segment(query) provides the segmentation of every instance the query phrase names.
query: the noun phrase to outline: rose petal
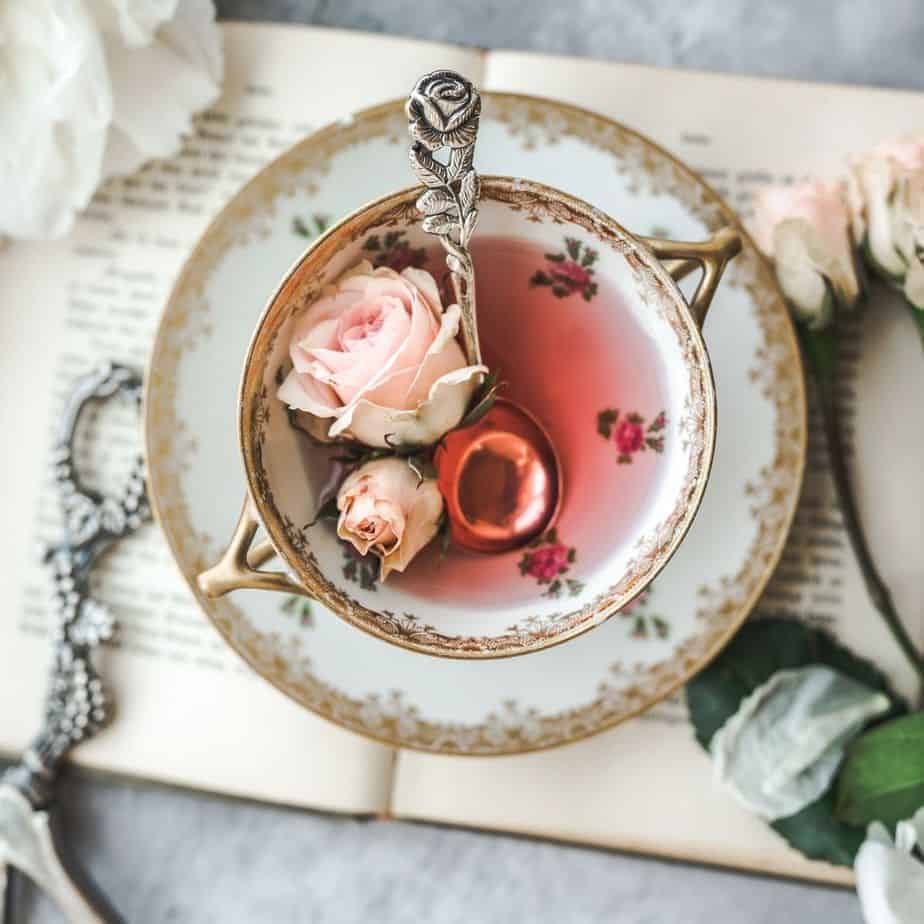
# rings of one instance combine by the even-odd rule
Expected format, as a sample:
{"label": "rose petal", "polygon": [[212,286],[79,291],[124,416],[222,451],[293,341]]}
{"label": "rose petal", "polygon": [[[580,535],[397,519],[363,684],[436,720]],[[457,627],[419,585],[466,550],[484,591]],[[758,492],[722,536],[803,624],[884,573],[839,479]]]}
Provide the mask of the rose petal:
{"label": "rose petal", "polygon": [[342,407],[342,403],[334,390],[313,376],[300,374],[293,369],[286,377],[277,393],[278,398],[294,410],[303,411],[325,418],[337,416]]}
{"label": "rose petal", "polygon": [[803,219],[791,219],[777,225],[774,237],[774,252],[776,273],[784,294],[798,317],[812,327],[818,329],[824,327],[830,320],[833,310],[825,275],[819,263],[825,263],[825,255],[813,246],[812,228]]}
{"label": "rose petal", "polygon": [[[414,409],[422,398],[414,398],[410,395],[412,384],[419,375],[419,371],[439,331],[438,322],[429,304],[415,290],[412,297],[410,328],[403,344],[388,363],[384,364],[379,375],[366,388],[361,397],[370,402],[400,410]],[[427,388],[436,379],[434,375],[427,383]],[[459,365],[465,364],[463,358]]]}
{"label": "rose petal", "polygon": [[407,267],[401,272],[401,276],[413,285],[424,298],[438,323],[443,310],[442,301],[435,278],[428,272],[415,267]]}
{"label": "rose petal", "polygon": [[924,903],[924,865],[911,854],[915,844],[924,842],[924,809],[920,809],[912,819],[899,824],[894,845],[886,829],[881,823],[875,822],[869,826],[866,839],[858,852],[854,865],[858,894],[865,922],[869,924],[909,924],[918,920]]}
{"label": "rose petal", "polygon": [[892,221],[889,204],[893,183],[892,167],[885,160],[869,160],[860,167],[859,180],[865,206],[866,228],[869,248],[878,264],[887,273],[900,276],[905,269],[893,244]]}
{"label": "rose petal", "polygon": [[398,410],[374,404],[366,399],[360,399],[344,410],[330,430],[331,438],[348,434],[360,442],[373,447],[386,448],[390,445],[431,445],[460,422],[466,411],[472,396],[488,371],[486,366],[470,366],[455,370],[441,377],[430,388],[427,399],[414,410]]}
{"label": "rose petal", "polygon": [[[338,321],[335,348],[311,349],[310,354],[320,367],[317,373],[336,390],[343,403],[347,404],[381,377],[383,370],[394,364],[412,330],[412,319],[403,301],[388,297],[374,301],[364,300],[358,302],[343,313]],[[377,316],[380,326],[376,332],[363,336],[364,323],[373,316]]]}
{"label": "rose petal", "polygon": [[290,357],[296,370],[301,373],[309,373],[314,366],[316,360],[312,352],[317,349],[330,348],[336,346],[337,326],[337,319],[332,317],[316,321],[312,327],[300,334],[298,329],[293,337],[290,349]]}
{"label": "rose petal", "polygon": [[449,373],[465,366],[466,358],[456,339],[461,323],[461,308],[457,305],[452,305],[446,311],[442,318],[440,329],[427,352],[410,386],[405,406],[414,407],[426,399],[433,384]]}
{"label": "rose petal", "polygon": [[414,489],[414,497],[409,509],[403,534],[394,548],[382,557],[380,577],[384,581],[392,571],[403,572],[411,561],[437,534],[444,504],[442,496],[435,481],[427,478]]}
{"label": "rose petal", "polygon": [[404,369],[387,377],[374,390],[369,390],[363,397],[371,403],[396,409],[413,409],[426,400],[433,383],[445,375],[465,366],[465,355],[456,340],[461,321],[461,309],[454,304],[443,314],[441,327],[423,357],[411,356],[412,361]]}

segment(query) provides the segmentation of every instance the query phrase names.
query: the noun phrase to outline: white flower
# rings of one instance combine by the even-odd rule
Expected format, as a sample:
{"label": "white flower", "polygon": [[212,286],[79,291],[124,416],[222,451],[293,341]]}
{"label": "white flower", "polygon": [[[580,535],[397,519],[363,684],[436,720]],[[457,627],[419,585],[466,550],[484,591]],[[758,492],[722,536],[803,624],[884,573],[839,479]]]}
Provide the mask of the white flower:
{"label": "white flower", "polygon": [[210,104],[218,95],[222,71],[221,41],[211,0],[8,0],[0,5],[0,179],[0,235],[36,239],[62,236],[72,226],[76,213],[87,205],[100,182],[111,175],[133,171],[149,158],[169,155],[176,150],[182,133],[189,130],[191,114]]}
{"label": "white flower", "polygon": [[824,328],[833,318],[835,302],[846,308],[852,308],[859,298],[860,289],[849,230],[849,217],[840,186],[811,181],[792,185],[768,188],[756,198],[753,228],[758,244],[774,261],[776,273],[783,291],[797,317],[813,329]]}
{"label": "white flower", "polygon": [[863,156],[851,159],[848,186],[851,219],[855,238],[862,243],[875,269],[882,275],[901,286],[907,299],[917,308],[924,309],[924,141],[896,141],[881,144]]}
{"label": "white flower", "polygon": [[821,796],[828,789],[843,758],[845,746],[871,718],[889,711],[889,698],[826,666],[815,665],[777,672],[741,702],[738,709],[715,734],[710,745],[716,779],[729,787],[740,802],[764,819],[771,820],[791,816]]}
{"label": "white flower", "polygon": [[866,838],[857,855],[854,866],[858,894],[865,921],[869,924],[919,924],[924,918],[924,863],[913,855],[915,848],[924,848],[924,808],[920,808],[911,819],[898,823],[894,845],[884,825],[876,821],[869,826]]}

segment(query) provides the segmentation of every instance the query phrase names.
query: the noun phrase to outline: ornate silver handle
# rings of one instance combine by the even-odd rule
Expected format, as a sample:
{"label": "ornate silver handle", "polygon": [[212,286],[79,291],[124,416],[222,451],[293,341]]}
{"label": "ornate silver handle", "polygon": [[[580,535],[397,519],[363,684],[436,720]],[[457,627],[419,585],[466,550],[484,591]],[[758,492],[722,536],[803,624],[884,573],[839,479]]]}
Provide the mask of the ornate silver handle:
{"label": "ornate silver handle", "polygon": [[[469,365],[480,365],[481,359],[476,317],[474,268],[468,245],[477,223],[480,182],[473,163],[481,106],[480,96],[471,83],[456,72],[441,70],[423,76],[414,87],[406,104],[410,135],[413,141],[408,155],[415,174],[427,188],[417,201],[417,207],[425,216],[422,227],[428,232],[438,236],[447,253],[446,261],[462,313],[462,339]],[[448,157],[443,162],[434,155],[442,149],[448,149]]]}
{"label": "ornate silver handle", "polygon": [[7,865],[25,872],[56,901],[71,921],[83,924],[106,924],[120,919],[63,852],[50,811],[59,764],[73,747],[97,733],[110,720],[111,706],[94,663],[94,650],[113,635],[115,624],[112,614],[89,595],[88,575],[102,553],[151,517],[145,489],[143,460],[139,455],[121,492],[105,497],[84,484],[75,466],[73,442],[81,412],[88,404],[124,394],[136,408],[141,406],[141,377],[124,366],[109,363],[78,380],[65,407],[52,452],[54,477],[65,523],[65,538],[47,551],[46,560],[53,574],[53,657],[42,726],[21,759],[0,778],[0,909],[6,903]]}

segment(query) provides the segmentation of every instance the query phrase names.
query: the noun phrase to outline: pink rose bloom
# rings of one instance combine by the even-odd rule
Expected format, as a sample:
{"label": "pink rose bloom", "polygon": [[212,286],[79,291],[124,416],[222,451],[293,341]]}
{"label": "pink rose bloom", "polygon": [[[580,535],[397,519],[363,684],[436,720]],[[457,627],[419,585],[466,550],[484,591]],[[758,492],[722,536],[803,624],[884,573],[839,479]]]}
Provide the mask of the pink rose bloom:
{"label": "pink rose bloom", "polygon": [[859,242],[864,242],[875,269],[892,283],[899,286],[910,303],[920,309],[924,309],[924,261],[921,256],[924,246],[924,142],[898,139],[880,144],[863,156],[851,158],[848,179],[848,188],[854,237]]}
{"label": "pink rose bloom", "polygon": [[429,273],[408,266],[400,274],[387,267],[374,268],[364,260],[329,287],[295,324],[289,350],[293,368],[279,389],[278,396],[292,408],[330,421],[327,437],[349,436],[369,446],[383,447],[397,443],[426,444],[434,442],[460,421],[486,368],[467,365],[456,338],[460,323],[460,309],[456,304],[443,309],[436,283]]}
{"label": "pink rose bloom", "polygon": [[338,492],[337,505],[340,512],[337,531],[340,538],[351,543],[358,553],[364,556],[371,551],[381,559],[380,579],[385,580],[391,571],[403,572],[411,561],[436,535],[443,509],[443,499],[434,480],[428,479],[420,482],[405,460],[394,456],[366,463],[348,476]]}
{"label": "pink rose bloom", "polygon": [[591,282],[591,276],[587,269],[576,262],[572,260],[566,260],[550,266],[550,270],[552,275],[562,280],[575,289],[582,289]]}
{"label": "pink rose bloom", "polygon": [[782,289],[797,316],[811,327],[823,328],[832,319],[834,306],[829,296],[829,289],[833,291],[838,301],[846,307],[853,307],[860,295],[843,184],[830,185],[820,181],[810,181],[787,186],[771,187],[762,192],[755,201],[754,234],[761,249],[774,260],[776,272]]}
{"label": "pink rose bloom", "polygon": [[622,419],[615,428],[614,439],[620,454],[630,455],[641,449],[644,443],[644,431],[641,425],[627,419]]}
{"label": "pink rose bloom", "polygon": [[568,548],[561,543],[540,548],[530,554],[527,569],[529,575],[540,580],[551,580],[568,569]]}

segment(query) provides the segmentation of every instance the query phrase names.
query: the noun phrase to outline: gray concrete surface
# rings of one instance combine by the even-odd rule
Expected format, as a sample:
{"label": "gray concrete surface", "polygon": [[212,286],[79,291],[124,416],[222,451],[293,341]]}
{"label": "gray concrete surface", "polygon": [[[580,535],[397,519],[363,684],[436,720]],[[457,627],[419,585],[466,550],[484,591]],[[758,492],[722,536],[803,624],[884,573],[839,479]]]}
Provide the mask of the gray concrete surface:
{"label": "gray concrete surface", "polygon": [[[395,823],[364,823],[130,784],[72,778],[66,787],[66,819],[80,850],[129,922],[222,922],[436,922],[616,922],[620,924],[857,924],[861,919],[855,898],[847,892],[603,852],[490,835]],[[438,3],[412,0],[218,0],[221,17],[303,22],[469,43],[758,74],[924,89],[924,8],[918,0],[879,0],[875,5],[847,0],[628,0],[457,0]],[[59,921],[55,910],[29,890],[17,910],[16,924]]]}

